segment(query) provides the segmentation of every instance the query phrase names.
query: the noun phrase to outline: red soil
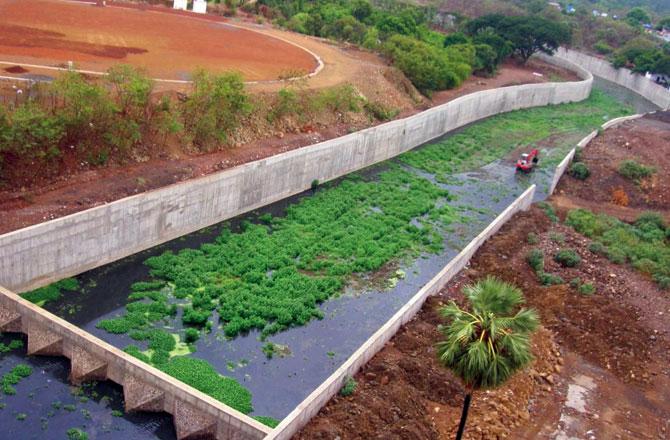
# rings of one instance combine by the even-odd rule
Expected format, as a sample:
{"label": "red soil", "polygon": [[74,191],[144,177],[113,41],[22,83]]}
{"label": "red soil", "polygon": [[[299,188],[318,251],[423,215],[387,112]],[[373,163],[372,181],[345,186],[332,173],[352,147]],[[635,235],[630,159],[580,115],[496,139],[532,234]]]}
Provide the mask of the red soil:
{"label": "red soil", "polygon": [[0,0],[0,61],[46,65],[60,65],[73,60],[79,69],[104,71],[116,63],[123,62],[142,67],[153,77],[169,79],[187,79],[190,72],[199,66],[213,71],[235,70],[241,72],[246,81],[277,79],[283,72],[300,70],[311,73],[318,63],[313,56],[301,48],[257,32],[232,26],[219,20],[161,12],[157,10],[114,7],[97,7],[89,4],[46,0],[20,1]]}

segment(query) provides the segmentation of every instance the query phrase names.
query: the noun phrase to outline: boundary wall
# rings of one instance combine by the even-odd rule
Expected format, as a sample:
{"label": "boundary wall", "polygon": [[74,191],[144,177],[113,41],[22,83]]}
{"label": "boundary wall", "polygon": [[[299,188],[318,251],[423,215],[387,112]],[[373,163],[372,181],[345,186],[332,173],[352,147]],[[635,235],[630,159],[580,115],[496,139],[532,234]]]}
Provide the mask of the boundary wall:
{"label": "boundary wall", "polygon": [[658,106],[662,109],[666,110],[670,108],[670,90],[666,89],[647,78],[643,75],[636,74],[625,68],[615,69],[608,60],[595,57],[573,50],[561,47],[554,56],[576,64],[586,69],[594,75],[618,84],[637,93]]}
{"label": "boundary wall", "polygon": [[537,186],[532,185],[515,200],[478,235],[432,279],[427,283],[399,310],[357,350],[330,376],[283,420],[265,440],[288,440],[307,424],[330,399],[341,389],[348,377],[351,377],[377,353],[394,336],[401,326],[410,321],[422,307],[428,297],[436,294],[456,275],[467,265],[472,257],[482,244],[492,236],[517,212],[528,209],[532,203],[535,192]]}
{"label": "boundary wall", "polygon": [[67,216],[8,233],[0,236],[0,284],[16,292],[26,291],[100,266],[304,191],[316,180],[323,183],[396,156],[459,127],[490,116],[524,108],[579,101],[588,98],[594,77],[586,70],[560,58],[548,58],[549,62],[569,67],[584,80],[572,82],[528,84],[482,91],[470,94],[404,119],[396,120],[341,137],[246,164],[214,174],[129,197]]}
{"label": "boundary wall", "polygon": [[28,338],[27,353],[33,355],[66,356],[71,362],[70,381],[76,384],[92,380],[110,380],[123,386],[126,411],[166,412],[172,415],[178,439],[199,438],[209,435],[220,439],[251,440],[263,439],[272,429],[124,352],[0,286],[0,332],[14,332],[26,334]]}

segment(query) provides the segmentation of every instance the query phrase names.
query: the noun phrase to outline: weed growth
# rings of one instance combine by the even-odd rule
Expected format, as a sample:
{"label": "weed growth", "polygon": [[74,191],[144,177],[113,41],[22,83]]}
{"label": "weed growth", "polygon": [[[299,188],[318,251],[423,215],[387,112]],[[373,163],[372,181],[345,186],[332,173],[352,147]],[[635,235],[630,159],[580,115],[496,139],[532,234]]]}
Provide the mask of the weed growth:
{"label": "weed growth", "polygon": [[621,163],[618,168],[618,172],[624,177],[637,183],[642,179],[651,176],[656,170],[652,167],[641,164],[634,160],[626,160]]}
{"label": "weed growth", "polygon": [[576,162],[571,165],[569,171],[569,175],[579,180],[586,180],[590,175],[590,171],[587,165],[582,162]]}
{"label": "weed growth", "polygon": [[613,263],[620,264],[629,262],[638,270],[650,276],[662,288],[670,288],[670,244],[667,239],[670,235],[670,230],[659,215],[654,213],[642,214],[633,225],[624,223],[615,218],[602,214],[595,214],[587,210],[580,209],[569,212],[566,223],[571,226],[578,232],[590,238],[597,240],[592,243],[590,249],[600,254],[604,253]]}
{"label": "weed growth", "polygon": [[73,278],[67,278],[44,287],[36,289],[26,293],[22,294],[23,298],[41,307],[42,307],[49,302],[58,300],[62,295],[63,291],[73,292],[79,289],[79,282]]}
{"label": "weed growth", "polygon": [[554,257],[554,260],[564,267],[574,267],[578,266],[581,262],[581,258],[574,250],[570,249],[560,249]]}
{"label": "weed growth", "polygon": [[357,387],[357,382],[352,377],[348,377],[345,382],[343,386],[340,390],[340,395],[346,397],[352,395],[355,391]]}

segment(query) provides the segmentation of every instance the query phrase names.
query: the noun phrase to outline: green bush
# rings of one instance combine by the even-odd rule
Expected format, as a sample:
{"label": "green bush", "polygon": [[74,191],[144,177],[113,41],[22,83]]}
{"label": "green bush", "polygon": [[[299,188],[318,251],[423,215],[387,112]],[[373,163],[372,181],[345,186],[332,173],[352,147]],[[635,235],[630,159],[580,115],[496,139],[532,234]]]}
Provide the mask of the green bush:
{"label": "green bush", "polygon": [[317,109],[326,109],[332,112],[344,113],[349,112],[360,112],[363,100],[361,96],[351,84],[346,84],[342,85],[321,90],[314,100],[314,104]]}
{"label": "green bush", "polygon": [[271,123],[286,117],[300,115],[304,112],[304,107],[301,98],[295,90],[288,88],[281,88],[278,93],[276,100],[272,107],[271,111],[268,114],[268,118]]}
{"label": "green bush", "polygon": [[594,241],[590,243],[588,248],[590,252],[591,252],[598,255],[607,255],[607,247],[602,243],[598,241]]}
{"label": "green bush", "polygon": [[339,394],[344,397],[346,397],[352,395],[355,391],[357,387],[357,382],[351,377],[347,377],[343,386],[340,390]]}
{"label": "green bush", "polygon": [[68,440],[88,440],[89,436],[86,432],[78,428],[69,428],[66,433]]}
{"label": "green bush", "polygon": [[65,133],[65,128],[61,119],[48,113],[33,101],[29,101],[19,106],[8,116],[0,133],[0,153],[11,154],[16,161],[47,163],[61,155],[59,144]]}
{"label": "green bush", "polygon": [[541,273],[544,269],[544,255],[541,249],[531,249],[526,256],[526,260],[531,267],[537,273]]}
{"label": "green bush", "polygon": [[528,244],[534,245],[538,243],[539,243],[539,239],[538,235],[534,232],[529,232],[527,236],[527,240]]}
{"label": "green bush", "polygon": [[581,262],[581,258],[574,250],[570,249],[562,249],[554,256],[554,260],[564,267],[574,267],[578,266]]}
{"label": "green bush", "polygon": [[369,115],[373,118],[380,121],[387,121],[392,119],[399,114],[399,110],[397,109],[391,108],[380,102],[376,102],[366,101],[364,108]]}
{"label": "green bush", "polygon": [[243,118],[247,116],[251,110],[251,105],[241,75],[237,73],[226,73],[218,75],[214,75],[202,70],[197,70],[193,76],[193,90],[184,103],[181,110],[183,117],[185,130],[194,144],[203,150],[210,150],[227,142],[234,130],[238,128]]}
{"label": "green bush", "polygon": [[593,284],[591,283],[584,283],[578,288],[579,292],[583,295],[591,295],[595,293],[595,288]]}
{"label": "green bush", "polygon": [[618,168],[618,172],[624,177],[637,182],[644,178],[652,175],[656,170],[652,167],[647,166],[640,164],[634,160],[626,160],[621,163]]}
{"label": "green bush", "polygon": [[538,274],[538,276],[541,283],[541,284],[546,286],[553,285],[563,284],[565,282],[564,281],[560,276],[544,272],[542,272]]}
{"label": "green bush", "polygon": [[606,41],[600,40],[599,41],[595,43],[593,47],[596,51],[597,52],[604,55],[607,55],[613,52],[614,50]]}
{"label": "green bush", "polygon": [[571,165],[569,171],[569,175],[575,178],[580,180],[584,180],[588,178],[590,174],[590,171],[586,164],[582,162],[576,162]]}

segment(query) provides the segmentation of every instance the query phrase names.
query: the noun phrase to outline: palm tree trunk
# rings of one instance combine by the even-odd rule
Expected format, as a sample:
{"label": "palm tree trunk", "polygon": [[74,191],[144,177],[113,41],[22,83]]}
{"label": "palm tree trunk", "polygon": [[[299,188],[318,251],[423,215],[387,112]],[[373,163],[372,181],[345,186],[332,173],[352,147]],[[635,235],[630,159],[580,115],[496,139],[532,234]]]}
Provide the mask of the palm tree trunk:
{"label": "palm tree trunk", "polygon": [[463,435],[466,423],[472,395],[469,392],[465,397],[461,418],[458,430],[456,437],[456,440],[461,440]]}

